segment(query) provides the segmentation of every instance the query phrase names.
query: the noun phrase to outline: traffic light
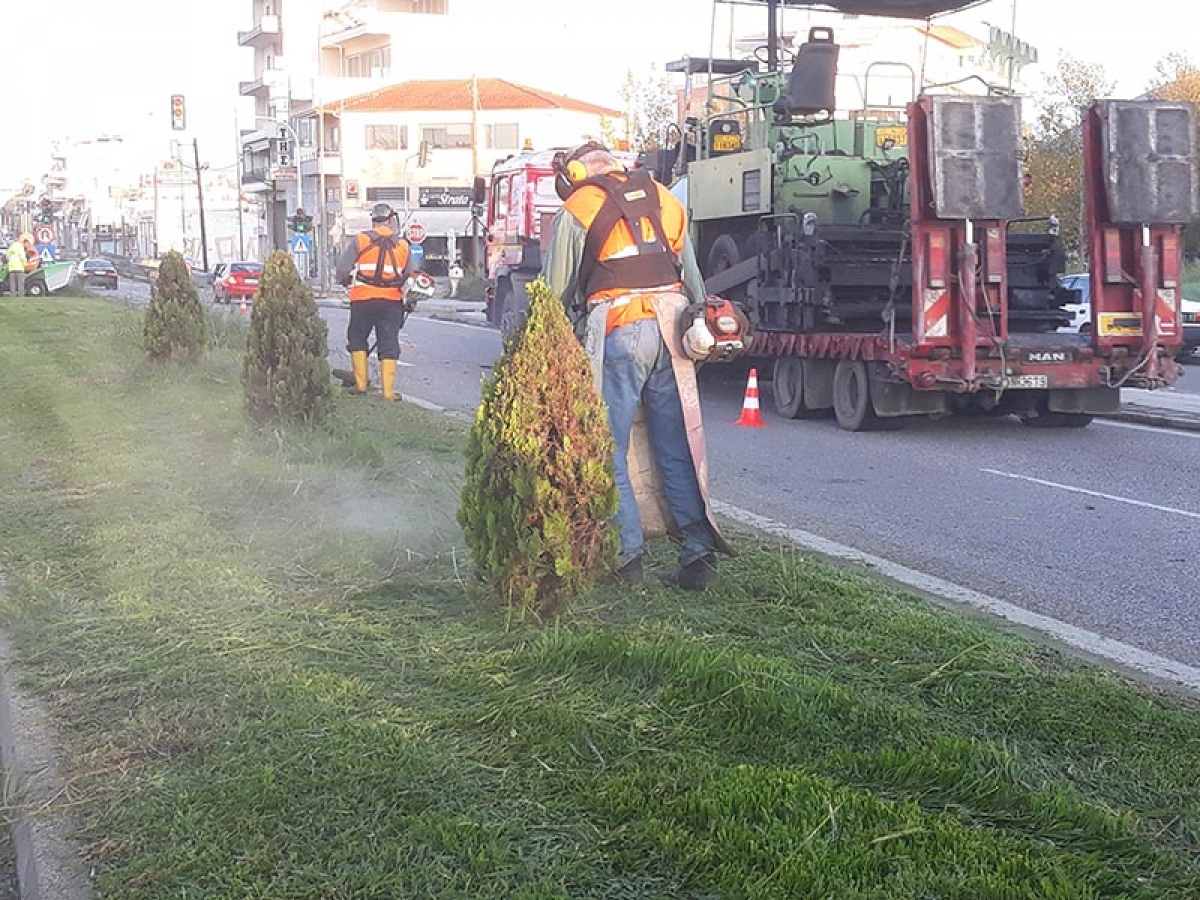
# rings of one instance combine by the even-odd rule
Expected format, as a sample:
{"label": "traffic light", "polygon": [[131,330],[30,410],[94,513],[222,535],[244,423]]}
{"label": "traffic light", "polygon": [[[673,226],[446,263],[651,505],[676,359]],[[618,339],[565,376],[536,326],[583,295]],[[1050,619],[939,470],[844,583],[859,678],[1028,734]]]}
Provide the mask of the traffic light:
{"label": "traffic light", "polygon": [[37,221],[42,224],[53,224],[54,219],[51,201],[48,199],[43,199],[40,204],[40,209],[37,217]]}
{"label": "traffic light", "polygon": [[311,233],[312,227],[312,217],[306,214],[302,208],[297,208],[291,220],[291,229],[297,234],[306,234]]}
{"label": "traffic light", "polygon": [[186,129],[186,113],[184,96],[176,94],[171,96],[171,126],[173,130],[181,131]]}
{"label": "traffic light", "polygon": [[419,167],[424,167],[429,163],[430,149],[429,142],[424,140],[420,142],[417,163]]}

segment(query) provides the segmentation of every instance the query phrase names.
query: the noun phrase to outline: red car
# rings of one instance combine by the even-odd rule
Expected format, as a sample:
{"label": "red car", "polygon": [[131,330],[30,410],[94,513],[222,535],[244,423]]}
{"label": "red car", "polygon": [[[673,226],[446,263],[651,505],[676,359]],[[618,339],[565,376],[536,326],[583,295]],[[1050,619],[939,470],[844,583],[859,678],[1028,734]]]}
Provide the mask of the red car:
{"label": "red car", "polygon": [[235,299],[246,298],[248,302],[258,289],[263,269],[262,263],[254,262],[232,262],[221,267],[213,281],[213,303],[230,303]]}

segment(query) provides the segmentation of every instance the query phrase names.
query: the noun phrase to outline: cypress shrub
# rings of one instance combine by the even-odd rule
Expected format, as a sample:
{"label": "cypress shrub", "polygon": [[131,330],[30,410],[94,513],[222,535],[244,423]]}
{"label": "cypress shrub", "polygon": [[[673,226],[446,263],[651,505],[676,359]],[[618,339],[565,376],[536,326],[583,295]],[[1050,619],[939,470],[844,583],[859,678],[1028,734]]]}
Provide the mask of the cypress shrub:
{"label": "cypress shrub", "polygon": [[613,470],[614,447],[603,401],[594,388],[589,360],[573,333],[561,304],[540,278],[529,289],[531,304],[527,323],[508,343],[486,383],[467,449],[467,471],[458,514],[479,586],[511,608],[540,615],[557,610],[591,586],[597,575],[613,563],[618,538],[611,522],[618,503]]}
{"label": "cypress shrub", "polygon": [[246,412],[258,425],[277,420],[314,425],[324,424],[333,409],[333,395],[330,367],[327,360],[328,344],[327,325],[321,318],[310,288],[301,279],[288,253],[276,249],[267,259],[258,291],[254,297],[243,368],[243,383]]}
{"label": "cypress shrub", "polygon": [[163,259],[151,290],[151,300],[143,321],[143,345],[148,357],[157,360],[175,360],[185,362],[197,359],[203,354],[207,340],[207,326],[205,316],[189,269],[181,254],[171,250]]}

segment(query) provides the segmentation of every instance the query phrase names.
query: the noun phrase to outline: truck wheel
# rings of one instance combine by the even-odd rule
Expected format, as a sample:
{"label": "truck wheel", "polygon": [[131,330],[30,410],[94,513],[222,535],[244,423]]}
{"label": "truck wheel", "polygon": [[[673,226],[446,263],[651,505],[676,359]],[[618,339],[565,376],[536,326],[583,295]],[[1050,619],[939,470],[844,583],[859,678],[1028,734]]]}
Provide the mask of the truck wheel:
{"label": "truck wheel", "polygon": [[834,410],[839,428],[853,432],[878,430],[884,427],[872,404],[870,380],[866,362],[860,360],[840,360],[834,372],[833,388]]}
{"label": "truck wheel", "polygon": [[739,249],[734,238],[727,234],[721,234],[714,241],[706,259],[706,269],[703,276],[707,279],[730,268],[742,261]]}
{"label": "truck wheel", "polygon": [[804,384],[803,363],[799,358],[792,356],[776,358],[773,366],[772,379],[772,393],[776,411],[782,416],[793,419],[818,418],[823,411],[810,409],[804,402]]}
{"label": "truck wheel", "polygon": [[508,341],[523,327],[527,312],[518,301],[512,283],[510,279],[502,279],[497,285],[495,302],[499,329],[503,340]]}

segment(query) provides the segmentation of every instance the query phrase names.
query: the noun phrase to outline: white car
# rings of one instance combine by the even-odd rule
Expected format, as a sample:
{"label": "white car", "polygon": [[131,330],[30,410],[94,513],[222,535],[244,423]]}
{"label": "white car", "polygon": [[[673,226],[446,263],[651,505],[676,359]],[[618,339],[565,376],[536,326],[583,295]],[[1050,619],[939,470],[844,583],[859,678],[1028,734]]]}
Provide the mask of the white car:
{"label": "white car", "polygon": [[[1062,307],[1072,318],[1070,323],[1057,329],[1059,333],[1088,333],[1091,329],[1090,283],[1088,273],[1081,273],[1062,276],[1059,283],[1066,289],[1079,291],[1079,302],[1068,304]],[[1185,358],[1194,355],[1200,347],[1200,301],[1183,297],[1180,302],[1181,320],[1184,345],[1180,355]]]}
{"label": "white car", "polygon": [[1087,272],[1062,276],[1059,280],[1062,287],[1068,290],[1078,291],[1078,302],[1063,305],[1063,310],[1072,317],[1070,323],[1057,329],[1061,333],[1086,333],[1091,331],[1090,281]]}

